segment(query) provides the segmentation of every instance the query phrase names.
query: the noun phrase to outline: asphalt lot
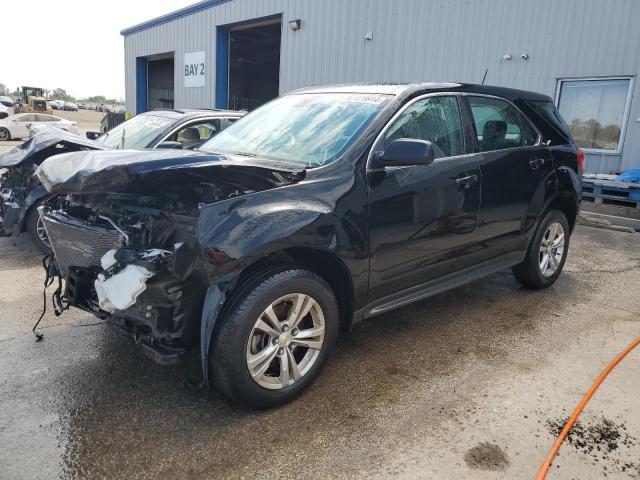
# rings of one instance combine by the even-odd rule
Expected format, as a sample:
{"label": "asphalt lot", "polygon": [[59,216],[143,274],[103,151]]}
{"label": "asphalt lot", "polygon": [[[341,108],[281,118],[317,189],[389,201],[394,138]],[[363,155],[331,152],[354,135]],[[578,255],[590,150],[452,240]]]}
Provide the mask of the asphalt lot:
{"label": "asphalt lot", "polygon": [[[143,357],[136,347],[87,314],[73,310],[58,318],[49,312],[42,324],[45,340],[36,344],[30,330],[42,309],[42,274],[39,257],[24,239],[0,239],[0,477],[9,479],[94,478],[345,478],[532,479],[554,439],[555,432],[605,365],[639,334],[640,321],[640,235],[579,226],[573,238],[566,270],[554,287],[539,292],[522,289],[508,271],[363,323],[339,339],[338,348],[322,376],[301,398],[288,406],[267,412],[242,411],[228,404],[215,392],[207,392],[190,386],[198,377],[197,361],[171,367],[160,367]],[[636,349],[612,372],[587,407],[569,443],[564,444],[548,479],[640,478],[640,349]]]}

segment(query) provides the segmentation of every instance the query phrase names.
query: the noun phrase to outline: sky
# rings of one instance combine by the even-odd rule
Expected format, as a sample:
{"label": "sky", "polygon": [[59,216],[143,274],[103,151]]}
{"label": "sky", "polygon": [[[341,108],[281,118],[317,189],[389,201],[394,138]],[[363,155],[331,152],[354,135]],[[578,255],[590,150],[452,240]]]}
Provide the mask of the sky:
{"label": "sky", "polygon": [[124,98],[124,41],[119,32],[123,29],[192,4],[199,0],[28,0],[27,18],[21,18],[24,5],[17,0],[2,0],[2,13],[0,17],[9,16],[0,22],[0,45],[4,46],[4,53],[0,60],[0,81],[12,90],[19,86],[24,85],[53,89],[62,88],[69,94],[79,98],[95,95],[103,95],[108,98]]}

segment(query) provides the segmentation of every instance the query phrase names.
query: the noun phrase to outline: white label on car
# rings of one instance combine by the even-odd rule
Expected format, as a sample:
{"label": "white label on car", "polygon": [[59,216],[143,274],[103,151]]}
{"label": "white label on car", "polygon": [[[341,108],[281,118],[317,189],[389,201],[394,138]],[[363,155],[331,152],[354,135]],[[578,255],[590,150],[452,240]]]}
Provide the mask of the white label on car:
{"label": "white label on car", "polygon": [[185,53],[184,58],[184,86],[188,88],[191,87],[201,87],[205,86],[206,65],[205,64],[205,51],[195,52]]}
{"label": "white label on car", "polygon": [[345,97],[345,100],[349,102],[360,103],[379,104],[383,102],[387,98],[383,95],[369,94],[355,94],[353,95],[349,95]]}

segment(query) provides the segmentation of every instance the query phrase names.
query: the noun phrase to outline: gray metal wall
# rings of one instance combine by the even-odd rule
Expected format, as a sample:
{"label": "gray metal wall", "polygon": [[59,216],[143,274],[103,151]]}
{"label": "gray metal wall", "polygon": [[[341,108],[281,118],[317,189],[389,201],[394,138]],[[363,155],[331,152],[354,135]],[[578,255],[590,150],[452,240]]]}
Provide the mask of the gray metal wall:
{"label": "gray metal wall", "polygon": [[[558,78],[621,75],[636,75],[640,68],[639,0],[279,0],[233,0],[197,13],[126,36],[125,41],[126,100],[128,111],[135,111],[135,57],[175,51],[175,107],[214,107],[215,88],[216,26],[277,14],[283,14],[280,93],[302,86],[342,82],[458,81],[479,83],[488,67],[486,83],[538,91],[554,97]],[[640,95],[637,85],[632,100],[622,155],[587,155],[587,171],[606,172],[640,165]],[[205,88],[183,88],[182,70],[184,52],[205,50],[208,70]],[[298,18],[302,20],[302,29],[296,32],[290,31],[287,22]],[[502,56],[509,53],[514,56],[512,61],[502,60]],[[373,41],[364,40],[367,32],[373,32]],[[526,61],[519,58],[524,52],[531,57]]]}

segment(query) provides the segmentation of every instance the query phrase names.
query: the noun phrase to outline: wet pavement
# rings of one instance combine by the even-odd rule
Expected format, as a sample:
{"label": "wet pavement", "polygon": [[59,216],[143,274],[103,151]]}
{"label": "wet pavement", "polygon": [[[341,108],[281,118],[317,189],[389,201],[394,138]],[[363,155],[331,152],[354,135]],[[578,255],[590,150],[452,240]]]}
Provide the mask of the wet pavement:
{"label": "wet pavement", "polygon": [[[340,337],[337,349],[319,380],[296,402],[269,412],[252,412],[234,408],[218,395],[189,387],[198,376],[197,358],[174,367],[158,367],[97,319],[76,310],[57,318],[49,312],[42,324],[45,340],[36,344],[30,328],[42,310],[42,275],[39,256],[24,241],[0,240],[0,479],[91,478],[345,478],[532,479],[554,438],[557,428],[606,364],[640,333],[640,235],[581,227],[574,236],[565,272],[554,286],[544,291],[524,290],[508,271],[368,321]],[[640,347],[608,377],[585,410],[572,442],[564,444],[548,478],[640,478]]]}

